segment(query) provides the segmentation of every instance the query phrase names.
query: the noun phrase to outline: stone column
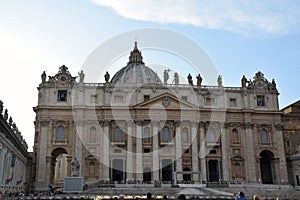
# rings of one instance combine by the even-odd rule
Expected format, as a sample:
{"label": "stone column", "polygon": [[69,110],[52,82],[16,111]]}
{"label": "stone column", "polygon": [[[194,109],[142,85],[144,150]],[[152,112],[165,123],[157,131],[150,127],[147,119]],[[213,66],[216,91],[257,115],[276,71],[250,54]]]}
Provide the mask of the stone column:
{"label": "stone column", "polygon": [[47,146],[47,135],[52,133],[48,131],[49,121],[41,121],[40,124],[40,137],[39,150],[39,154],[37,160],[37,169],[36,178],[35,189],[38,191],[44,191],[48,189],[48,186],[46,182],[46,166]]}
{"label": "stone column", "polygon": [[[181,141],[182,137],[181,132],[180,122],[175,122],[175,131],[176,135],[175,136],[176,158],[176,171],[178,172],[182,172],[182,148]],[[183,175],[181,174],[176,174],[177,178],[176,176],[177,181],[183,181]]]}
{"label": "stone column", "polygon": [[223,124],[220,125],[221,137],[221,145],[222,155],[222,169],[223,175],[222,179],[225,181],[229,181],[229,167],[228,150],[229,152],[227,141],[227,126],[226,126]]}
{"label": "stone column", "polygon": [[276,135],[274,138],[274,143],[277,147],[278,151],[277,149],[279,160],[279,170],[280,174],[277,174],[279,178],[280,184],[285,183],[283,184],[288,184],[288,177],[287,170],[286,165],[287,167],[286,161],[284,147],[284,142],[282,130],[282,126],[281,124],[277,124],[276,126],[275,124]]}
{"label": "stone column", "polygon": [[103,147],[102,151],[103,155],[102,154],[103,160],[102,164],[103,168],[102,167],[103,178],[105,180],[110,180],[109,174],[110,158],[110,141],[109,128],[110,122],[108,121],[104,121],[104,126],[103,143]]}
{"label": "stone column", "polygon": [[71,175],[71,165],[72,157],[73,156],[69,155],[67,157],[66,155],[67,161],[67,177],[70,177]]}
{"label": "stone column", "polygon": [[4,161],[6,152],[6,148],[2,148],[1,157],[1,161],[3,162],[0,162],[0,185],[4,185],[4,180],[5,182],[4,177],[4,171],[5,173],[4,166],[5,161],[4,163]]}
{"label": "stone column", "polygon": [[136,120],[136,180],[141,181],[143,180],[143,168],[142,147],[142,121],[138,120],[137,122]]}
{"label": "stone column", "polygon": [[[192,122],[191,123],[191,133],[192,151],[192,171],[195,172],[199,172],[198,155],[198,148],[197,135],[197,131],[198,123],[194,121]],[[198,182],[199,182],[199,174],[193,174],[192,179],[193,177],[193,181]]]}
{"label": "stone column", "polygon": [[77,121],[75,125],[76,125],[76,134],[75,139],[76,137],[75,155],[80,164],[79,177],[83,176],[82,175],[83,167],[82,150],[83,131],[84,125],[84,121],[80,121],[82,120],[78,121]]}
{"label": "stone column", "polygon": [[133,151],[132,136],[134,136],[132,126],[133,128],[133,122],[131,121],[127,121],[127,139],[127,148],[126,163],[126,167],[127,177],[126,175],[127,181],[133,179]]}
{"label": "stone column", "polygon": [[152,124],[153,128],[152,126],[153,133],[152,131],[153,143],[153,149],[152,154],[153,154],[152,158],[153,164],[153,170],[152,168],[153,174],[153,181],[157,181],[160,180],[159,177],[159,162],[158,145],[158,125],[159,125],[158,121],[153,121]]}
{"label": "stone column", "polygon": [[245,127],[245,149],[245,153],[246,169],[247,172],[246,177],[247,177],[246,180],[248,180],[250,182],[257,182],[256,177],[256,164],[255,166],[256,161],[254,153],[253,136],[253,124],[251,123],[246,123],[244,127]]}
{"label": "stone column", "polygon": [[204,129],[205,131],[205,124],[202,122],[200,122],[200,154],[201,170],[201,177],[202,181],[207,181],[207,177],[206,164],[206,146],[205,133]]}
{"label": "stone column", "polygon": [[52,173],[51,175],[52,171],[52,168],[51,170],[52,166],[52,156],[46,156],[46,170],[45,168],[46,174],[46,183],[47,189],[50,184],[50,180]]}

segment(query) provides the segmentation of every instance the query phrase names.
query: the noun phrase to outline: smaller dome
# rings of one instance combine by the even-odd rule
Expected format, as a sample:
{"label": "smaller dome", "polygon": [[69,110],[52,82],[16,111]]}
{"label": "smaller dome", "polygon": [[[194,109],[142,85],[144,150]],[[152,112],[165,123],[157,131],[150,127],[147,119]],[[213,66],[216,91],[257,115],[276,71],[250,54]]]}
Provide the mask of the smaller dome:
{"label": "smaller dome", "polygon": [[115,74],[111,80],[110,83],[117,84],[139,84],[162,83],[161,81],[155,72],[144,64],[142,55],[141,54],[137,47],[137,42],[135,42],[134,50],[130,52],[129,61],[125,67],[124,67]]}

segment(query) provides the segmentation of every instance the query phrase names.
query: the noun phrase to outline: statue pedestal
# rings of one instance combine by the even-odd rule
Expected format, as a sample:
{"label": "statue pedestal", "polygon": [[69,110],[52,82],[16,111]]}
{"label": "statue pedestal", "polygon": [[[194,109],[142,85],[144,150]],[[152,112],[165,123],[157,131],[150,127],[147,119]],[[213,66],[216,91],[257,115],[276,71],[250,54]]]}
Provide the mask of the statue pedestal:
{"label": "statue pedestal", "polygon": [[83,177],[65,177],[64,179],[64,183],[63,192],[68,193],[82,193],[83,191]]}

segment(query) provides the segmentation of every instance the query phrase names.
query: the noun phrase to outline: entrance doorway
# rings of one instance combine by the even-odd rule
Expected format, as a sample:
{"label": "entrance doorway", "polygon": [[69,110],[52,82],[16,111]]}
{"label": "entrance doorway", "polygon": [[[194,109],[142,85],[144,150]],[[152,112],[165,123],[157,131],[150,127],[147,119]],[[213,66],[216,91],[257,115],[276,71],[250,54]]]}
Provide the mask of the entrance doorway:
{"label": "entrance doorway", "polygon": [[56,148],[58,149],[54,149],[51,154],[52,158],[50,172],[50,185],[53,187],[62,187],[63,183],[65,177],[67,177],[67,152],[65,149],[61,148]]}
{"label": "entrance doorway", "polygon": [[[183,181],[187,182],[190,181],[191,181],[191,173],[189,172],[191,172],[189,168],[184,168],[183,171]],[[185,173],[186,172],[188,173]]]}
{"label": "entrance doorway", "polygon": [[220,178],[219,175],[219,167],[218,160],[209,160],[208,163],[209,179],[207,179],[211,182],[218,182]]}
{"label": "entrance doorway", "polygon": [[124,163],[122,159],[114,159],[112,162],[112,168],[111,170],[112,176],[111,180],[113,181],[117,181],[119,182],[124,180],[124,174],[123,169]]}
{"label": "entrance doorway", "polygon": [[165,159],[163,160],[162,161],[162,171],[161,169],[162,175],[162,179],[160,180],[165,181],[172,181],[173,177],[173,169],[172,160],[170,159]]}
{"label": "entrance doorway", "polygon": [[260,153],[261,160],[260,158],[260,162],[261,178],[263,184],[272,184],[276,181],[274,181],[275,177],[275,170],[274,157],[273,153],[267,150],[265,150]]}
{"label": "entrance doorway", "polygon": [[152,175],[151,172],[150,168],[146,167],[145,169],[144,167],[143,176],[143,181],[146,182],[150,182],[151,180]]}

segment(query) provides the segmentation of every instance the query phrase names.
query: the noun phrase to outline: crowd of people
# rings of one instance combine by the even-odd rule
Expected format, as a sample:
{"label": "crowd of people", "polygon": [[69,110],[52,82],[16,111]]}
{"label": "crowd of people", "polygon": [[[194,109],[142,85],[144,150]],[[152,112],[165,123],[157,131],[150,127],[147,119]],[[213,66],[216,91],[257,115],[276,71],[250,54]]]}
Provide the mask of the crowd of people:
{"label": "crowd of people", "polygon": [[[22,197],[26,196],[30,197],[41,196],[45,196],[52,195],[49,193],[30,193],[26,194],[22,191],[20,192],[13,192],[15,193],[6,192],[4,193],[0,192],[0,198],[15,197]],[[253,198],[251,198],[247,199],[245,193],[241,191],[237,194],[234,194],[235,198],[235,200],[251,200],[249,199],[258,200],[263,200],[263,198],[257,195],[254,195]],[[154,195],[153,197],[152,193],[148,192],[146,196],[146,200],[154,200]],[[180,194],[177,198],[177,200],[187,200],[187,198],[185,194]],[[113,199],[114,200],[125,200],[125,197],[122,193],[121,195],[120,193],[119,198]],[[162,200],[168,200],[168,198],[167,196],[163,196]],[[142,200],[141,197],[138,197],[134,199],[137,200]],[[278,200],[280,200],[280,198],[275,199]]]}

